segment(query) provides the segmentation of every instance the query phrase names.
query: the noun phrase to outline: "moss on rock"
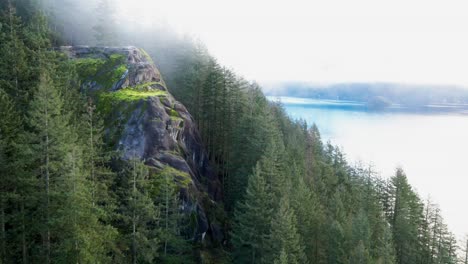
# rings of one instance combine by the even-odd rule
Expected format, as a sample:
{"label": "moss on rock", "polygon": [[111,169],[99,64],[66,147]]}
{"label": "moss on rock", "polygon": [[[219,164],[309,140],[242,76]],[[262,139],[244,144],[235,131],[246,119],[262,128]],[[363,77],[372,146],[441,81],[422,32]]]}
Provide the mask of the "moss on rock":
{"label": "moss on rock", "polygon": [[104,92],[100,94],[100,96],[101,100],[106,101],[108,100],[113,101],[133,101],[143,99],[150,97],[161,96],[167,95],[167,92],[165,91],[158,90],[140,91],[130,88],[126,88],[113,92]]}
{"label": "moss on rock", "polygon": [[104,88],[104,90],[108,90],[112,88],[114,84],[118,82],[124,75],[128,71],[128,67],[126,64],[126,57],[121,54],[112,54],[108,59],[96,58],[81,58],[74,60],[74,63],[78,74],[81,80],[86,83],[86,82],[95,81],[96,83]]}

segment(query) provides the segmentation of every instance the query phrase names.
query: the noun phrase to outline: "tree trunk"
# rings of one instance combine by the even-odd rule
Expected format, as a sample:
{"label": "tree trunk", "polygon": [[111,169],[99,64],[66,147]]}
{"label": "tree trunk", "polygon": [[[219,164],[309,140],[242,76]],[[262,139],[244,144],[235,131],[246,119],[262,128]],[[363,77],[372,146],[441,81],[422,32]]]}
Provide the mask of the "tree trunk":
{"label": "tree trunk", "polygon": [[[136,239],[136,209],[134,204],[133,208],[132,225],[132,258],[133,264],[136,264],[137,262],[137,258]],[[135,204],[136,194],[136,160],[134,160],[133,169],[133,200],[135,201],[133,201]]]}
{"label": "tree trunk", "polygon": [[90,105],[88,105],[88,110],[90,121],[90,148],[91,156],[90,160],[91,164],[90,163],[91,168],[90,169],[92,184],[92,205],[95,206],[95,202],[96,198],[95,199],[96,191],[96,185],[94,157],[94,135],[93,131],[94,127],[93,120],[94,106]]}

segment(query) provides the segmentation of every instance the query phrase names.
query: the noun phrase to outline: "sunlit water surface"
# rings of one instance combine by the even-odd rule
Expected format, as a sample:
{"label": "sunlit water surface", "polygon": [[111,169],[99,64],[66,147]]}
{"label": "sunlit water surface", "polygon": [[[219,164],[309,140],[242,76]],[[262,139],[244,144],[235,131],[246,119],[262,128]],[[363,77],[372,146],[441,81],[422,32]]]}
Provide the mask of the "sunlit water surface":
{"label": "sunlit water surface", "polygon": [[433,107],[418,111],[398,108],[383,112],[367,111],[363,105],[355,102],[329,101],[284,97],[269,97],[270,100],[281,100],[288,114],[295,119],[301,118],[306,120],[308,124],[316,123],[324,141],[330,140],[332,144],[341,146],[351,164],[361,161],[367,164],[371,162],[382,177],[390,177],[398,165],[404,169],[410,182],[420,194],[422,199],[426,200],[428,196],[441,207],[443,215],[451,230],[460,238],[468,231],[468,179],[468,116],[463,109],[448,111],[438,107]]}

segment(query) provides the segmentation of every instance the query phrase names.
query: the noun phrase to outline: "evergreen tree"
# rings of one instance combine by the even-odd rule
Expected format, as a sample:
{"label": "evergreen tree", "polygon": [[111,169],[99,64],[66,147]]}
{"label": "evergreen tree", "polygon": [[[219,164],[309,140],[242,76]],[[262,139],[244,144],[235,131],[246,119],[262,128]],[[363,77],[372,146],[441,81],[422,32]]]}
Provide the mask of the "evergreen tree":
{"label": "evergreen tree", "polygon": [[302,177],[297,177],[297,182],[291,191],[291,205],[297,217],[297,225],[298,233],[301,235],[304,246],[304,251],[307,255],[307,259],[312,263],[321,263],[325,258],[326,248],[324,247],[326,235],[323,230],[326,224],[323,209],[318,200],[315,193],[306,185]]}
{"label": "evergreen tree", "polygon": [[280,253],[278,258],[274,260],[273,264],[288,264],[292,262],[289,262],[287,254],[283,248]]}
{"label": "evergreen tree", "polygon": [[461,249],[462,254],[460,258],[460,263],[464,264],[468,264],[468,238],[465,238],[462,242],[462,251]]}
{"label": "evergreen tree", "polygon": [[397,169],[395,176],[391,179],[392,185],[391,193],[393,198],[393,209],[391,222],[392,224],[393,234],[396,251],[397,263],[401,264],[408,263],[417,263],[420,256],[419,248],[419,232],[420,220],[423,219],[421,202],[408,183],[406,176],[401,169]]}
{"label": "evergreen tree", "polygon": [[338,264],[340,263],[344,263],[346,262],[344,258],[345,258],[343,247],[343,241],[344,239],[343,230],[340,223],[336,220],[332,220],[332,222],[329,228],[328,244],[327,257],[328,261],[326,262],[330,264],[334,263]]}
{"label": "evergreen tree", "polygon": [[28,123],[32,130],[31,134],[27,135],[27,146],[31,161],[38,166],[31,172],[35,175],[42,181],[43,188],[38,197],[41,202],[39,207],[40,223],[39,228],[43,241],[43,245],[41,249],[41,254],[44,258],[43,262],[51,262],[52,246],[52,238],[55,239],[56,234],[51,223],[54,222],[55,210],[58,208],[56,203],[62,199],[61,195],[63,190],[60,189],[59,183],[64,181],[63,177],[69,172],[62,166],[65,162],[65,157],[70,150],[76,139],[70,130],[69,123],[69,114],[62,112],[64,102],[52,82],[48,74],[44,73],[41,77],[41,82],[29,109]]}
{"label": "evergreen tree", "polygon": [[122,221],[120,230],[124,240],[125,246],[123,247],[124,259],[117,261],[125,263],[153,263],[156,259],[160,243],[157,235],[158,231],[156,227],[159,220],[159,214],[156,206],[151,198],[150,191],[150,178],[148,167],[136,159],[131,159],[128,167],[123,176],[122,189],[120,195],[121,204],[119,210]]}
{"label": "evergreen tree", "polygon": [[108,254],[110,251],[110,245],[114,239],[115,233],[110,226],[106,226],[100,221],[102,213],[93,202],[90,183],[84,172],[84,164],[78,146],[74,146],[70,153],[67,154],[66,159],[63,166],[68,167],[69,172],[64,177],[63,181],[60,185],[62,190],[66,190],[67,195],[58,204],[59,208],[56,222],[53,227],[59,229],[57,240],[60,241],[55,252],[54,262],[60,262],[65,263],[69,262],[80,263],[104,263],[110,261]]}
{"label": "evergreen tree", "polygon": [[156,198],[155,201],[159,208],[159,212],[160,218],[158,226],[158,236],[161,242],[159,261],[163,263],[191,263],[190,259],[191,253],[191,244],[184,235],[184,233],[188,233],[190,238],[192,237],[194,232],[189,228],[189,224],[193,225],[195,223],[189,223],[188,219],[183,214],[180,208],[182,207],[178,192],[179,187],[174,181],[174,170],[166,166],[152,181],[152,186],[158,186],[154,190]]}
{"label": "evergreen tree", "polygon": [[12,210],[9,205],[11,202],[14,195],[14,191],[17,185],[16,178],[17,175],[15,169],[12,165],[16,156],[14,145],[21,123],[15,110],[13,101],[11,99],[4,91],[0,89],[0,111],[3,115],[0,121],[0,178],[2,179],[0,185],[0,242],[0,261],[7,263],[8,252],[12,249],[8,249],[8,245],[10,244],[7,233],[7,225],[11,225],[7,212]]}
{"label": "evergreen tree", "polygon": [[267,263],[267,253],[269,253],[269,248],[267,242],[270,231],[270,222],[272,217],[271,204],[271,194],[268,188],[265,180],[260,170],[259,164],[252,175],[250,175],[245,197],[243,202],[238,203],[234,215],[234,223],[232,237],[233,244],[235,248],[234,257],[235,261],[241,263]]}
{"label": "evergreen tree", "polygon": [[282,259],[281,252],[286,252],[288,263],[307,263],[307,259],[304,253],[304,248],[296,226],[296,218],[293,209],[290,207],[288,198],[283,197],[280,202],[278,210],[272,219],[271,228],[271,234],[269,239],[269,243],[271,247],[271,260]]}
{"label": "evergreen tree", "polygon": [[28,166],[24,172],[32,176],[27,180],[33,191],[28,193],[22,198],[30,201],[37,200],[39,204],[30,208],[32,215],[37,215],[36,223],[32,226],[30,231],[33,240],[36,232],[42,236],[42,244],[36,243],[30,250],[32,258],[47,262],[58,261],[71,262],[101,262],[105,260],[108,252],[104,245],[110,237],[108,233],[102,231],[110,229],[101,224],[95,206],[93,206],[89,182],[85,176],[82,155],[82,149],[79,144],[78,135],[71,125],[70,113],[65,110],[63,98],[47,73],[44,73],[41,78],[41,82],[29,109],[27,122],[31,130],[21,136],[24,161]]}

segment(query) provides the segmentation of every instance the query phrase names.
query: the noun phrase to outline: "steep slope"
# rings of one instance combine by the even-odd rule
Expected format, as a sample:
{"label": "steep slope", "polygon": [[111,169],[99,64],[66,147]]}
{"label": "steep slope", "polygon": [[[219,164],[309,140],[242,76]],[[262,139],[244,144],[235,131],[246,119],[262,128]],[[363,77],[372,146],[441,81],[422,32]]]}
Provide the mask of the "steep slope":
{"label": "steep slope", "polygon": [[116,48],[76,46],[77,47],[62,47],[61,51],[74,61],[80,78],[82,93],[89,95],[96,101],[97,108],[105,120],[107,141],[119,152],[122,160],[128,160],[134,158],[142,160],[151,168],[152,174],[156,177],[162,173],[169,173],[180,188],[180,196],[183,202],[183,209],[187,214],[196,215],[196,231],[193,239],[206,242],[205,238],[207,234],[214,243],[220,243],[224,237],[221,225],[222,216],[212,213],[222,198],[222,191],[220,183],[213,169],[208,160],[197,129],[192,117],[185,107],[172,96],[168,91],[160,73],[149,56],[143,50],[133,47]]}

